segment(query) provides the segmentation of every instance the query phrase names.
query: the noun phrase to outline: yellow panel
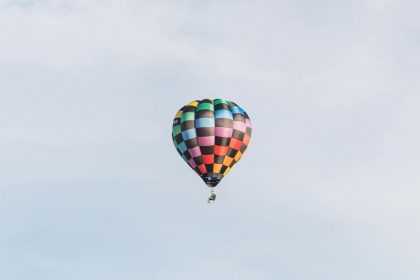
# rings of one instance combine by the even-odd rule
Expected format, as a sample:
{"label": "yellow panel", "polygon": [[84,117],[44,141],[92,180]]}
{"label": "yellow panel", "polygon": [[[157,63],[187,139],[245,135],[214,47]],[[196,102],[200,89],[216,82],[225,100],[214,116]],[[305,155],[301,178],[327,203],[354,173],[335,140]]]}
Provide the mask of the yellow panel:
{"label": "yellow panel", "polygon": [[181,117],[183,113],[183,111],[178,111],[175,116],[175,118],[181,118]]}
{"label": "yellow panel", "polygon": [[233,159],[234,158],[228,157],[230,156],[225,156],[225,158],[223,164],[223,165],[228,166],[230,165]]}
{"label": "yellow panel", "polygon": [[200,103],[196,101],[193,101],[191,102],[187,105],[197,107],[197,105]]}
{"label": "yellow panel", "polygon": [[230,170],[230,168],[228,167],[223,174],[224,175],[226,175]]}
{"label": "yellow panel", "polygon": [[213,167],[213,172],[217,173],[221,173],[220,172],[222,166],[222,164],[214,164]]}
{"label": "yellow panel", "polygon": [[242,154],[239,150],[234,158],[236,162],[238,162],[242,155]]}

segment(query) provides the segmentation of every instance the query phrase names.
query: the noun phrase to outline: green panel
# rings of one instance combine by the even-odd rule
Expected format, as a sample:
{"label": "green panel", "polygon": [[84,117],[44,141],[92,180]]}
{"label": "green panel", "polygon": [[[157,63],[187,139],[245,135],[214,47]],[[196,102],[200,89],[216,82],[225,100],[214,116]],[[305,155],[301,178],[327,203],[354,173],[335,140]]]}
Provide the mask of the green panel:
{"label": "green panel", "polygon": [[176,148],[177,148],[178,145],[177,144],[176,140],[174,138],[173,143]]}
{"label": "green panel", "polygon": [[173,127],[173,135],[175,136],[181,133],[181,126],[179,125],[177,125]]}
{"label": "green panel", "polygon": [[216,105],[222,103],[226,104],[227,105],[228,104],[227,101],[220,99],[215,99],[214,101],[214,105]]}
{"label": "green panel", "polygon": [[195,113],[193,112],[187,112],[183,113],[183,114],[181,118],[181,122],[193,120],[195,119]]}
{"label": "green panel", "polygon": [[214,107],[213,104],[205,102],[204,103],[200,103],[197,108],[196,111],[205,110],[209,110],[214,111]]}

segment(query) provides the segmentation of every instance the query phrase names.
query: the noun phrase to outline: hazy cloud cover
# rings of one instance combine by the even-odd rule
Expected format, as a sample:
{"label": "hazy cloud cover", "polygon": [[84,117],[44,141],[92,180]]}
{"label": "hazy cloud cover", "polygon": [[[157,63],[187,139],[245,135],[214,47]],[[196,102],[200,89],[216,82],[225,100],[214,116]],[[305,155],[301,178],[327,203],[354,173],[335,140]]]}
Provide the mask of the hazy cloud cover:
{"label": "hazy cloud cover", "polygon": [[[409,280],[420,279],[420,189],[420,51],[420,4],[416,1],[290,1],[164,1],[0,0],[0,279],[10,280],[33,279],[274,279]],[[246,109],[253,121],[254,130],[250,146],[242,160],[217,188],[218,200],[210,207],[206,202],[208,192],[198,176],[186,166],[173,147],[170,135],[172,119],[178,108],[192,100],[206,97],[232,99]]]}

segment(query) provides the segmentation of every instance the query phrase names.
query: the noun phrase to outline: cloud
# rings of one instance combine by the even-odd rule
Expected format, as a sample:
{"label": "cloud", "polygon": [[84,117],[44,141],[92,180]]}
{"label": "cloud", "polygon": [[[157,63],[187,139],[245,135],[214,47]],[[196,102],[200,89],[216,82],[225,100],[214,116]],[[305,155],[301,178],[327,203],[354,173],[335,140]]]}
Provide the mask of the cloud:
{"label": "cloud", "polygon": [[[272,279],[417,279],[419,216],[417,204],[419,177],[419,105],[417,4],[413,1],[349,1],[345,2],[271,1],[126,1],[0,1],[0,169],[0,218],[3,228],[0,238],[0,279],[54,279],[135,277],[153,279],[253,279],[257,278]],[[250,147],[241,161],[218,188],[218,202],[209,208],[205,202],[207,193],[200,180],[179,158],[171,143],[170,124],[177,109],[191,100],[206,97],[221,97],[236,102],[246,109],[253,121],[254,129]]]}

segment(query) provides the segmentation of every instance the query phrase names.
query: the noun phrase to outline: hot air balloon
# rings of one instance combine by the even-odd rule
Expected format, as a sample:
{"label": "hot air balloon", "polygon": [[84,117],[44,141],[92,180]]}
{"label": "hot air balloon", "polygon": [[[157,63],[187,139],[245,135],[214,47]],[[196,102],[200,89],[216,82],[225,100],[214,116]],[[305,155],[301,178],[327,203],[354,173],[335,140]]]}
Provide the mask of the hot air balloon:
{"label": "hot air balloon", "polygon": [[233,102],[220,99],[204,99],[202,100],[195,100],[184,106],[177,112],[173,121],[172,134],[173,142],[177,151],[184,160],[203,180],[211,190],[211,195],[208,202],[215,200],[215,195],[213,189],[240,159],[249,145],[252,129],[250,118],[242,108]]}

